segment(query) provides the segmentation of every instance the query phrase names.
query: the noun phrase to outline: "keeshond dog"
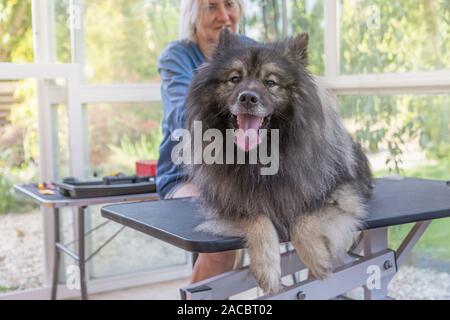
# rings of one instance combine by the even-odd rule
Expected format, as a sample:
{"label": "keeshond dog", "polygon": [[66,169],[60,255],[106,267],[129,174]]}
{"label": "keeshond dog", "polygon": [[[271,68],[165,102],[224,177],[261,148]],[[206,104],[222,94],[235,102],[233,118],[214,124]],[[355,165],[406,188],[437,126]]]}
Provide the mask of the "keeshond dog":
{"label": "keeshond dog", "polygon": [[[334,263],[344,255],[366,215],[365,205],[371,193],[372,179],[368,161],[359,144],[355,143],[344,127],[327,92],[320,83],[308,70],[308,34],[304,33],[275,43],[244,43],[236,36],[224,29],[213,58],[199,69],[191,84],[187,100],[185,117],[186,127],[194,135],[194,121],[201,121],[203,131],[212,128],[220,130],[225,137],[227,129],[269,129],[264,139],[271,140],[271,129],[278,129],[279,139],[278,151],[279,171],[272,175],[261,175],[261,164],[191,164],[187,166],[189,178],[201,191],[200,202],[206,217],[205,222],[197,229],[218,234],[244,236],[250,259],[250,269],[259,286],[267,293],[276,293],[281,289],[280,242],[290,240],[303,263],[315,277],[322,279],[331,274]],[[234,149],[248,154],[255,146],[236,141]],[[223,150],[227,149],[223,141]]]}

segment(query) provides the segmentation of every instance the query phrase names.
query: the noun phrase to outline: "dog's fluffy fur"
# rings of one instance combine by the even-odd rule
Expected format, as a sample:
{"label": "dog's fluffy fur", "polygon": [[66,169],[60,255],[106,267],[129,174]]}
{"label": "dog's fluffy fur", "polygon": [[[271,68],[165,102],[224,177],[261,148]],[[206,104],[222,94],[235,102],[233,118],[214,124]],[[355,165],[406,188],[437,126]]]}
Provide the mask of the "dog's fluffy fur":
{"label": "dog's fluffy fur", "polygon": [[[219,44],[213,59],[199,69],[191,84],[186,111],[186,127],[193,131],[193,121],[202,121],[203,129],[215,128],[225,133],[225,129],[236,129],[236,123],[232,119],[240,112],[249,112],[264,119],[262,128],[279,129],[279,172],[275,175],[260,176],[260,164],[207,165],[201,164],[188,166],[190,179],[201,191],[201,201],[208,220],[198,229],[225,235],[240,235],[245,237],[250,257],[250,268],[259,285],[267,292],[274,293],[280,289],[280,268],[279,241],[291,240],[303,262],[316,277],[323,278],[330,274],[333,262],[345,252],[366,213],[364,206],[371,192],[371,174],[366,156],[344,128],[325,89],[307,70],[307,55],[308,35],[304,34],[271,44],[245,44],[225,29],[221,34]],[[254,111],[246,111],[237,102],[240,95],[245,89],[255,92],[259,98],[258,108]],[[267,82],[269,76],[274,82]]]}

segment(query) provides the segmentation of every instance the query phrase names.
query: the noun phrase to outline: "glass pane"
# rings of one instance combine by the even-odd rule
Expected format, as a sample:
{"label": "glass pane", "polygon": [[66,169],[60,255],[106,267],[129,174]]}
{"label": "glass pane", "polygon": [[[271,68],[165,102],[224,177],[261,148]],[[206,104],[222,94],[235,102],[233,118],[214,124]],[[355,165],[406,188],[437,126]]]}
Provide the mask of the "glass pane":
{"label": "glass pane", "polygon": [[[70,22],[75,22],[70,20],[70,16],[69,1],[65,0],[52,0],[54,13],[54,23],[55,51],[56,61],[59,63],[71,63],[71,43]],[[72,19],[80,18],[74,15]]]}
{"label": "glass pane", "polygon": [[275,0],[271,1],[263,0],[252,0],[246,2],[246,9],[245,22],[243,26],[244,32],[247,36],[259,41],[276,40],[288,36],[296,35],[303,32],[308,32],[310,37],[309,50],[309,58],[312,73],[318,75],[324,75],[324,0]]}
{"label": "glass pane", "polygon": [[[450,95],[437,95],[435,96],[349,96],[340,97],[340,112],[348,129],[364,147],[369,158],[376,177],[399,173],[404,176],[444,180],[450,180]],[[450,279],[450,249],[448,245],[449,241],[450,219],[442,219],[433,221],[390,286],[390,295],[396,298],[409,299],[448,299],[450,295],[450,287],[445,279]],[[413,225],[400,225],[389,228],[389,246],[396,250]],[[419,290],[413,289],[404,283],[417,283],[423,281],[428,290]]]}
{"label": "glass pane", "polygon": [[157,60],[159,54],[169,41],[178,39],[179,0],[152,1],[132,0],[118,0],[114,1],[94,0],[84,0],[85,5],[83,15],[85,64],[84,69],[85,76],[88,82],[95,83],[158,81]]}
{"label": "glass pane", "polygon": [[37,134],[37,108],[35,96],[35,82],[31,80],[16,82],[0,81],[0,271],[0,293],[8,291],[36,288],[43,286],[44,264],[42,217],[38,207],[27,197],[13,191],[13,185],[27,183],[38,180],[39,152]]}
{"label": "glass pane", "polygon": [[31,7],[31,0],[0,0],[0,62],[12,62],[16,63],[29,62],[33,62],[33,49],[32,30]]}
{"label": "glass pane", "polygon": [[[185,251],[129,228],[125,228],[120,232],[118,236],[101,250],[89,263],[90,272],[91,278],[101,278],[120,275],[159,269],[166,267],[187,265],[187,255]],[[93,252],[109,238],[121,229],[122,225],[112,222],[101,228],[95,231],[88,239],[88,251],[90,255]],[[89,229],[109,220],[102,217],[100,212],[101,206],[92,206],[88,209],[90,214],[88,221]]]}
{"label": "glass pane", "polygon": [[450,0],[438,0],[434,1],[422,0],[411,1],[407,0],[392,1],[386,0],[341,0],[340,14],[341,42],[341,74],[348,74],[394,72],[406,72],[450,69]]}
{"label": "glass pane", "polygon": [[53,107],[53,118],[54,128],[53,126],[55,140],[53,141],[54,143],[53,149],[55,153],[55,164],[56,168],[55,173],[55,180],[59,180],[70,175],[69,150],[68,123],[68,115],[67,106],[64,104],[59,104],[54,106]]}
{"label": "glass pane", "polygon": [[375,174],[379,176],[391,173],[397,173],[408,176],[437,179],[450,179],[450,96],[446,95],[425,96],[405,96],[346,96],[340,97],[340,113],[344,118],[348,128],[363,145],[368,153]]}
{"label": "glass pane", "polygon": [[103,176],[116,172],[122,172],[126,174],[134,174],[135,170],[135,162],[138,160],[152,160],[158,158],[158,148],[162,138],[160,127],[162,116],[162,103],[122,104],[95,104],[87,105],[89,157],[90,172],[94,175]]}
{"label": "glass pane", "polygon": [[[116,83],[151,81],[158,81],[157,62],[159,54],[168,43],[178,38],[179,13],[179,0],[159,1],[122,0],[111,2],[107,2],[96,0],[86,0],[82,11],[84,31],[84,44],[77,44],[83,46],[84,58],[84,74],[87,81],[91,83]],[[243,33],[257,40],[275,40],[287,35],[291,35],[306,31],[310,33],[311,38],[310,47],[310,60],[312,73],[323,75],[323,29],[324,25],[323,0],[298,0],[294,1],[280,0],[269,1],[253,0],[246,2],[246,18],[241,29]],[[57,54],[59,61],[66,61],[70,55],[70,47],[68,31],[65,27],[68,18],[67,13],[67,4],[63,1],[58,1],[56,8],[57,27],[56,31],[57,41]]]}
{"label": "glass pane", "polygon": [[[77,236],[74,232],[75,217],[73,208],[69,207],[65,208],[59,208],[60,228],[60,242],[64,244],[71,250],[74,252],[77,252],[77,246],[78,242],[74,240],[76,240]],[[71,270],[77,265],[77,262],[71,257],[66,254],[61,254],[60,257],[59,283],[66,283],[67,277],[71,274]]]}
{"label": "glass pane", "polygon": [[[135,160],[158,159],[158,146],[162,138],[160,127],[162,116],[162,103],[143,103],[127,104],[91,104],[86,106],[88,125],[89,157],[90,170],[94,175],[103,176],[116,172],[122,172],[126,174],[135,174]],[[126,228],[107,246],[92,260],[91,269],[91,276],[95,278],[154,269],[176,265],[183,265],[187,262],[186,255],[183,251],[130,229]],[[120,229],[120,225],[111,223],[95,232],[89,238],[89,249],[92,253],[110,236]],[[89,207],[90,214],[87,222],[90,229],[106,221],[100,214],[100,206],[98,207]]]}

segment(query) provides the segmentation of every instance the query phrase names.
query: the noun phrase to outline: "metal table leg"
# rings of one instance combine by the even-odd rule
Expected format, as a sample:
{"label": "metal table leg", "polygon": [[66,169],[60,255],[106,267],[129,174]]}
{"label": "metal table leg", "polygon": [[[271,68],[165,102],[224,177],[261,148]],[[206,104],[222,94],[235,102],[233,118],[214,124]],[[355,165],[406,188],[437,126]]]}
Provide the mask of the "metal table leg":
{"label": "metal table leg", "polygon": [[60,229],[59,216],[59,211],[58,207],[53,209],[54,221],[54,259],[53,272],[51,292],[51,298],[52,300],[56,300],[57,296],[57,290],[59,277],[60,255],[59,248],[58,250],[57,244],[60,240],[60,232],[59,227]]}
{"label": "metal table leg", "polygon": [[[363,246],[364,244],[364,256],[372,255],[388,248],[388,227],[373,229],[364,231]],[[391,299],[388,295],[388,285],[392,277],[387,277],[380,279],[379,288],[370,289],[366,286],[363,286],[364,290],[364,300],[380,300]],[[393,268],[393,264],[397,264],[395,260],[393,261],[386,261],[390,265],[387,264],[383,267],[388,268]],[[397,269],[396,265],[394,269]]]}
{"label": "metal table leg", "polygon": [[84,211],[86,207],[78,207],[77,217],[78,231],[78,262],[80,274],[80,278],[81,300],[87,300],[88,296],[87,295],[86,274],[85,267],[85,233],[84,229],[85,229]]}
{"label": "metal table leg", "polygon": [[[59,270],[61,252],[66,254],[76,261],[78,264],[81,298],[83,300],[88,300],[86,273],[86,263],[97,254],[123,230],[126,226],[123,226],[110,237],[93,252],[90,256],[86,257],[85,238],[86,236],[110,223],[110,221],[104,222],[85,233],[85,212],[86,206],[81,207],[77,207],[76,224],[76,228],[77,238],[65,244],[60,242],[59,217],[59,210],[55,208],[55,222],[54,226],[55,238],[55,259],[53,272],[52,293],[52,299],[56,299],[56,293],[58,284]],[[77,252],[75,252],[68,247],[77,242]]]}

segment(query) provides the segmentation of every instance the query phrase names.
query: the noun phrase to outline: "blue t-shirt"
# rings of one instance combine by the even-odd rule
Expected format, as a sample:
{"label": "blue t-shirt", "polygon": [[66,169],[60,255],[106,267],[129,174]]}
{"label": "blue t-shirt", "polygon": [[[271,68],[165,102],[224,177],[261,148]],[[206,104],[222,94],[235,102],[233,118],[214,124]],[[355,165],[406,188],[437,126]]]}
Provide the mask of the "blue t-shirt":
{"label": "blue t-shirt", "polygon": [[[161,91],[164,113],[162,125],[163,139],[159,149],[159,157],[157,167],[157,191],[162,199],[177,184],[186,180],[186,174],[176,165],[171,161],[171,153],[173,148],[179,141],[171,141],[171,134],[176,129],[184,127],[184,119],[185,101],[189,88],[190,83],[198,67],[207,60],[196,43],[187,40],[171,42],[164,50],[161,54],[158,63],[158,68],[161,79]],[[254,41],[244,36],[240,36],[242,41],[254,43]]]}
{"label": "blue t-shirt", "polygon": [[171,161],[171,153],[173,148],[179,141],[171,141],[171,134],[176,129],[184,127],[184,121],[185,99],[187,95],[190,83],[198,67],[207,60],[195,42],[184,40],[186,41],[175,41],[170,43],[161,54],[158,63],[158,67],[161,80],[161,91],[164,113],[162,124],[163,138],[159,148],[159,157],[157,167],[157,191],[162,199],[177,184],[185,180],[187,176]]}

